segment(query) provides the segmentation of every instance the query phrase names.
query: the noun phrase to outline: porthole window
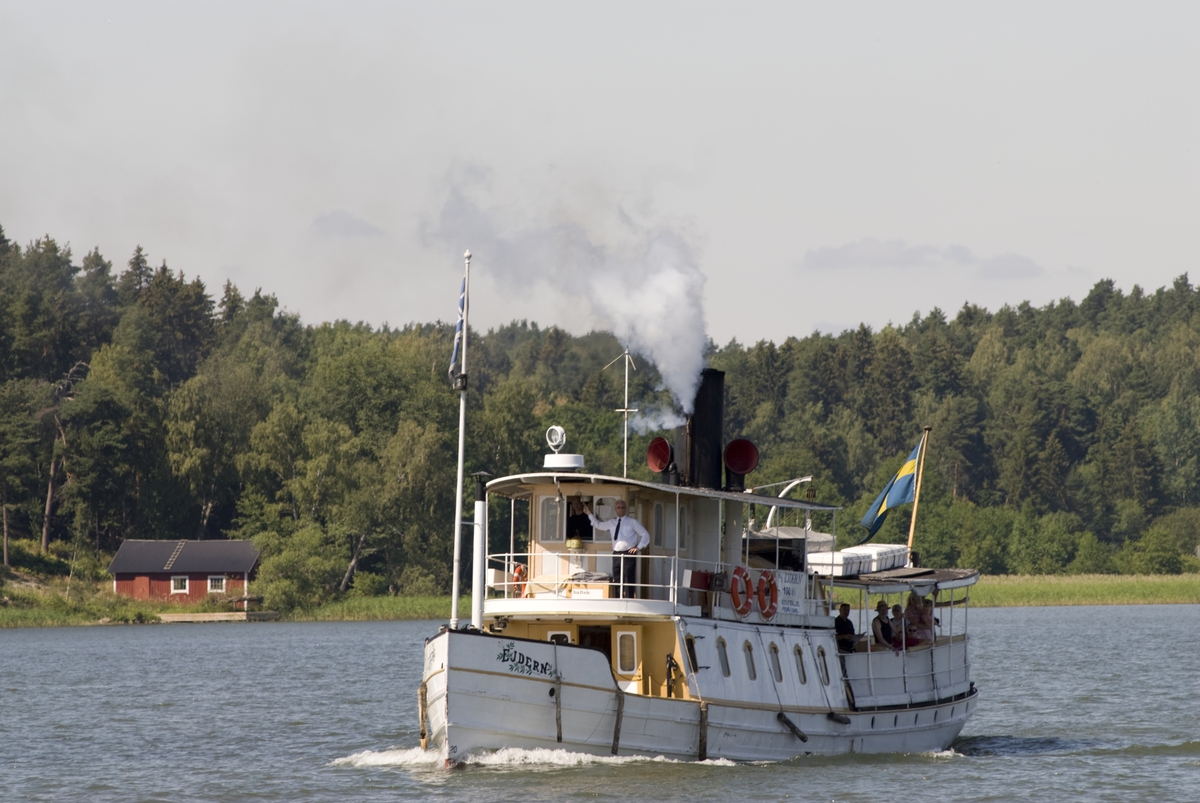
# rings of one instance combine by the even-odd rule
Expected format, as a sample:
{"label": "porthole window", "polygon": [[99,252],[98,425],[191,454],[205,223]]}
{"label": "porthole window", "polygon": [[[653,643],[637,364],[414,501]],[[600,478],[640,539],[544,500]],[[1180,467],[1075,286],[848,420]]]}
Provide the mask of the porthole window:
{"label": "porthole window", "polygon": [[749,641],[744,642],[744,653],[746,661],[748,676],[750,680],[756,680],[756,671],[753,654],[752,647]]}
{"label": "porthole window", "polygon": [[806,671],[803,658],[803,652],[801,647],[796,646],[794,650],[794,655],[799,679],[801,684],[806,684],[807,680]]}
{"label": "porthole window", "polygon": [[729,677],[731,673],[726,648],[726,643],[724,639],[718,638],[716,642],[719,662],[723,676]]}
{"label": "porthole window", "polygon": [[830,681],[828,668],[827,664],[826,653],[823,646],[817,648],[817,669],[821,682],[825,685],[829,685]]}
{"label": "porthole window", "polygon": [[776,682],[782,682],[782,671],[779,656],[779,651],[777,645],[773,642],[769,645],[768,654],[769,662],[772,673]]}

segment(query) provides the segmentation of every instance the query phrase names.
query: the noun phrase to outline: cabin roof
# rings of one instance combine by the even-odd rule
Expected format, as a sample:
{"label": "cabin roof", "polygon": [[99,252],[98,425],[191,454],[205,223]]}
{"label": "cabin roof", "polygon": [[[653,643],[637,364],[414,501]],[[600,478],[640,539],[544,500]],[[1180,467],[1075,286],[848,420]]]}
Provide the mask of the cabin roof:
{"label": "cabin roof", "polygon": [[975,569],[938,569],[914,567],[908,567],[886,571],[860,575],[856,577],[821,577],[822,581],[829,580],[836,586],[864,590],[871,594],[895,593],[910,590],[916,590],[925,593],[936,590],[949,590],[973,585],[979,580],[979,572]]}
{"label": "cabin roof", "polygon": [[783,508],[822,511],[840,510],[840,506],[749,493],[664,484],[597,474],[541,472],[502,477],[491,481],[486,485],[488,493],[510,498],[528,498],[532,493],[532,486],[558,483],[563,489],[563,495],[568,496],[585,490],[572,487],[585,484],[610,484],[649,489],[673,495],[677,493],[683,496],[716,499]]}
{"label": "cabin roof", "polygon": [[209,572],[247,573],[253,569],[259,558],[259,552],[250,541],[220,539],[203,541],[171,540],[127,540],[123,542],[108,568],[110,574],[145,574],[171,572],[179,574]]}

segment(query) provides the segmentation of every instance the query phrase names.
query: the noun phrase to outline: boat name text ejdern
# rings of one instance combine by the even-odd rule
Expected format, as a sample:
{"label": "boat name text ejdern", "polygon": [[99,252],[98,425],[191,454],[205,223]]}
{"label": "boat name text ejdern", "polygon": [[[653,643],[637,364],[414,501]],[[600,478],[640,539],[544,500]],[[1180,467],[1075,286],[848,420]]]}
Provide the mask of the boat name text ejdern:
{"label": "boat name text ejdern", "polygon": [[535,674],[552,677],[554,673],[553,663],[535,661],[523,653],[516,650],[514,642],[508,642],[497,656],[497,661],[508,664],[509,671],[518,674],[531,675]]}

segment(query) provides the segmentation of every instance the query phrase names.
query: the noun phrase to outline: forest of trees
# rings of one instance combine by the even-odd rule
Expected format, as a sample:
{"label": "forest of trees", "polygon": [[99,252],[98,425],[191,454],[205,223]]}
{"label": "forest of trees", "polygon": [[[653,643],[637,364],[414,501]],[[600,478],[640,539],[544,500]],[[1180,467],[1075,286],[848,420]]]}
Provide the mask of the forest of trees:
{"label": "forest of trees", "polygon": [[[0,486],[6,563],[57,571],[82,552],[100,569],[124,538],[251,538],[264,554],[259,583],[269,606],[285,609],[313,605],[341,594],[440,593],[450,584],[458,399],[446,380],[452,328],[439,322],[381,329],[343,321],[307,326],[261,290],[245,295],[228,282],[217,299],[201,281],[152,263],[139,246],[120,271],[95,249],[80,261],[48,236],[21,248],[0,230]],[[744,345],[709,345],[709,364],[726,372],[727,437],[748,437],[760,447],[764,460],[749,482],[760,484],[813,473],[817,500],[845,506],[836,523],[844,543],[861,540],[860,517],[918,440],[922,426],[933,426],[915,545],[928,565],[974,566],[987,573],[1171,573],[1200,570],[1200,395],[1200,297],[1185,276],[1150,294],[1100,281],[1080,300],[988,311],[968,303],[951,318],[938,309],[900,325]],[[605,367],[623,348],[605,332],[580,336],[522,321],[471,336],[467,470],[500,474],[540,466],[545,427],[560,423],[592,471],[620,473],[623,374]],[[630,401],[648,408],[670,403],[654,369],[639,359]],[[908,508],[892,514],[876,541],[903,542],[908,529]],[[640,456],[653,432],[633,438],[629,454]],[[629,473],[651,478],[639,456]]]}

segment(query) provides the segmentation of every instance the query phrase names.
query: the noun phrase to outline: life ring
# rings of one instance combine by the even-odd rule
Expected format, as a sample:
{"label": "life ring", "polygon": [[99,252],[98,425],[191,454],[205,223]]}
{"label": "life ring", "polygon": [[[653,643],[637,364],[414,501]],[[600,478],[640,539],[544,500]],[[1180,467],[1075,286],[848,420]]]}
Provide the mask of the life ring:
{"label": "life ring", "polygon": [[753,605],[752,600],[753,591],[749,573],[745,567],[740,565],[734,568],[730,580],[729,594],[734,611],[740,617],[745,617],[750,611]]}
{"label": "life ring", "polygon": [[776,613],[778,606],[778,587],[773,572],[765,570],[760,573],[757,586],[757,600],[761,615],[765,619],[770,620]]}
{"label": "life ring", "polygon": [[513,586],[516,597],[524,597],[526,588],[525,581],[527,574],[527,567],[523,564],[517,564],[513,573]]}

